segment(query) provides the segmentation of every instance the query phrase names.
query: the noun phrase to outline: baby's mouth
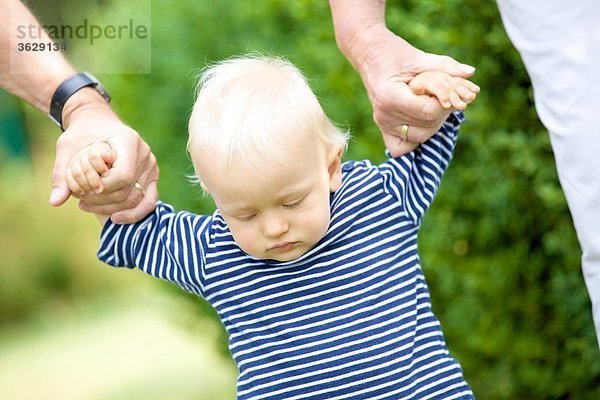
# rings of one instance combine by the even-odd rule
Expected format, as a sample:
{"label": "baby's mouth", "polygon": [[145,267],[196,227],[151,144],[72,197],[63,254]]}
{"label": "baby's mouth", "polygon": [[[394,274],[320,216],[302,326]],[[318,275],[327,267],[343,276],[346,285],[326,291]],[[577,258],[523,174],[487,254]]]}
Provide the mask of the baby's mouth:
{"label": "baby's mouth", "polygon": [[299,242],[282,242],[273,246],[268,249],[269,251],[278,252],[283,252],[288,251],[294,248],[295,248],[298,243]]}

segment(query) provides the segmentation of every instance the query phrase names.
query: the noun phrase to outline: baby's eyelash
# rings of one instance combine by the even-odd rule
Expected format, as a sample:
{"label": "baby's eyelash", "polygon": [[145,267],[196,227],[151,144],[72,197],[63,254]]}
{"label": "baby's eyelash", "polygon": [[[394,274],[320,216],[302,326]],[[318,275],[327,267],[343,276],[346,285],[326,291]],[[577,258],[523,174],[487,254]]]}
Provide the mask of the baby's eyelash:
{"label": "baby's eyelash", "polygon": [[299,207],[304,201],[307,197],[308,196],[304,196],[304,197],[297,201],[293,203],[289,204],[285,204],[282,206],[289,209],[293,209]]}
{"label": "baby's eyelash", "polygon": [[251,221],[256,218],[257,214],[254,214],[250,215],[237,217],[237,219],[243,222],[247,222]]}

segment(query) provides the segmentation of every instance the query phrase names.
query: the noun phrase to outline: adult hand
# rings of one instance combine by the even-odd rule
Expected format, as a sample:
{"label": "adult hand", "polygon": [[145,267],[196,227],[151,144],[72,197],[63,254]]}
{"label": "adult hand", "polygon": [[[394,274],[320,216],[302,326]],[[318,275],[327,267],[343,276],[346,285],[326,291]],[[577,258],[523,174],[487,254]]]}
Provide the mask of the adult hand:
{"label": "adult hand", "polygon": [[[109,176],[103,181],[104,191],[99,195],[84,195],[81,207],[92,212],[111,214],[113,221],[124,223],[139,220],[153,209],[157,200],[156,183],[158,172],[156,161],[149,148],[135,131],[123,124],[100,95],[91,88],[83,88],[71,96],[65,104],[62,116],[63,124],[67,129],[57,142],[57,151],[52,178],[52,192],[49,204],[60,207],[71,195],[65,180],[66,169],[75,154],[88,145],[106,137],[118,158],[115,162]],[[49,112],[52,95],[60,84],[76,72],[59,52],[19,52],[16,46],[11,46],[11,28],[18,24],[22,26],[37,26],[41,25],[20,0],[1,0],[0,6],[0,86],[31,104],[45,114]],[[39,43],[51,42],[45,32],[41,32]],[[134,188],[135,183],[145,189],[145,195],[139,190]]]}
{"label": "adult hand", "polygon": [[[466,78],[474,74],[474,68],[458,62],[450,57],[426,53],[415,48],[382,25],[375,25],[356,34],[349,46],[348,53],[354,55],[351,61],[360,74],[373,107],[373,116],[382,133],[385,144],[392,156],[399,156],[412,150],[432,136],[439,128],[453,108],[450,102],[440,102],[437,98],[424,95],[416,95],[408,86],[413,77],[422,72],[434,70],[445,72],[453,76]],[[400,137],[402,125],[408,125],[408,140],[404,141]]]}
{"label": "adult hand", "polygon": [[[456,61],[450,57],[425,53],[415,48],[407,42],[390,31],[385,24],[386,0],[363,0],[359,1],[337,0],[329,0],[334,25],[336,41],[340,50],[360,74],[373,107],[373,116],[382,133],[385,144],[392,156],[399,156],[412,150],[435,133],[451,110],[449,103],[442,104],[436,98],[414,94],[407,85],[420,72],[435,70],[447,73],[452,76],[466,78],[473,74],[474,68]],[[408,125],[408,140],[401,140],[400,135],[403,125]]]}
{"label": "adult hand", "polygon": [[[52,192],[50,198],[50,205],[61,206],[71,195],[65,179],[68,165],[75,154],[83,148],[99,140],[107,141],[116,154],[116,159],[107,177],[102,178],[103,190],[101,194],[89,193],[75,195],[81,199],[80,209],[98,214],[110,215],[114,223],[132,223],[141,219],[154,209],[158,198],[157,183],[159,173],[156,160],[149,147],[134,130],[124,124],[103,100],[99,102],[94,99],[91,101],[65,105],[65,119],[66,130],[57,141],[56,159],[52,175]],[[140,190],[134,186],[142,187],[144,191]],[[83,92],[82,96],[91,96]]]}

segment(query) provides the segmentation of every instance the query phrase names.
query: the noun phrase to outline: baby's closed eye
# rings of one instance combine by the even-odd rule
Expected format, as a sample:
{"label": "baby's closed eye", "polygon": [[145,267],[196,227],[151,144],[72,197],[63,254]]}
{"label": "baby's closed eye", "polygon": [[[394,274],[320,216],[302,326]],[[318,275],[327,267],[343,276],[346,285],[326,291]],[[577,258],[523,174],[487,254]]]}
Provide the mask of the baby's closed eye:
{"label": "baby's closed eye", "polygon": [[301,198],[297,200],[293,201],[289,203],[284,204],[283,207],[290,209],[298,208],[304,202],[308,196],[309,195],[306,195]]}

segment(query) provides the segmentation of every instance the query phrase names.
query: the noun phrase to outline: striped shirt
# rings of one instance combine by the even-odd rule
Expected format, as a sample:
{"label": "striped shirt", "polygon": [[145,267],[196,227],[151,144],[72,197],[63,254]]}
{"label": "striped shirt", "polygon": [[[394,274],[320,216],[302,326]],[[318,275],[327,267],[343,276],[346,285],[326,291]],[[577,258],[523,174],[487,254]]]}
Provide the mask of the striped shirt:
{"label": "striped shirt", "polygon": [[281,400],[290,399],[472,399],[473,395],[465,381],[459,364],[449,355],[439,322],[432,312],[429,294],[417,254],[417,234],[422,216],[431,203],[452,155],[462,115],[459,111],[449,117],[438,133],[412,153],[376,166],[368,161],[348,162],[342,165],[343,183],[330,197],[331,223],[325,235],[314,248],[296,260],[284,262],[254,258],[241,250],[236,244],[224,220],[218,211],[209,216],[175,211],[161,202],[154,212],[138,223],[129,225],[106,224],[102,232],[99,259],[113,266],[137,267],[150,275],[173,282],[207,300],[217,311],[229,335],[229,348],[239,370],[237,389],[239,399]]}

